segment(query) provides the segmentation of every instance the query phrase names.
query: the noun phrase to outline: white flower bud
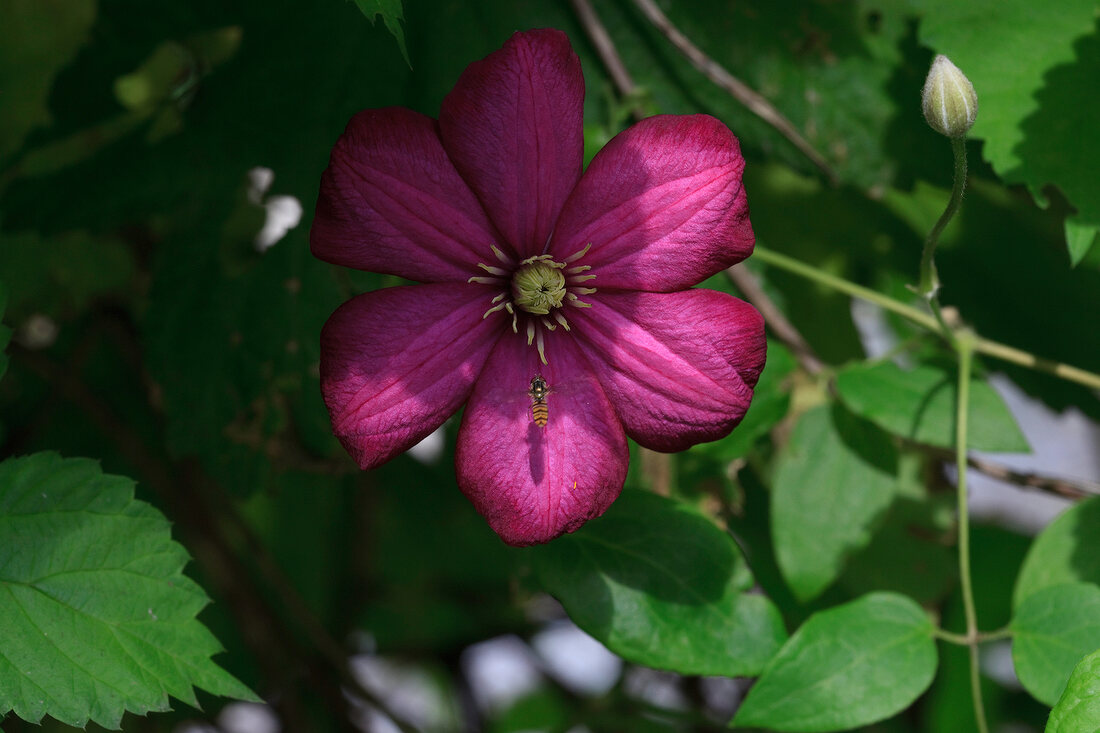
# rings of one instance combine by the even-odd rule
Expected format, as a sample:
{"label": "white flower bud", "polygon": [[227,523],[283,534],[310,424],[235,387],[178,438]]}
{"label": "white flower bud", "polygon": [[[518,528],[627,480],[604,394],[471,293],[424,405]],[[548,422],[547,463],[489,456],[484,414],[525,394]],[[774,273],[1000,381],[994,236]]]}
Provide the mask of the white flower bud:
{"label": "white flower bud", "polygon": [[978,106],[977,96],[974,87],[967,77],[944,55],[937,55],[933,62],[922,91],[922,109],[928,124],[937,131],[949,137],[955,138],[965,135],[975,122]]}

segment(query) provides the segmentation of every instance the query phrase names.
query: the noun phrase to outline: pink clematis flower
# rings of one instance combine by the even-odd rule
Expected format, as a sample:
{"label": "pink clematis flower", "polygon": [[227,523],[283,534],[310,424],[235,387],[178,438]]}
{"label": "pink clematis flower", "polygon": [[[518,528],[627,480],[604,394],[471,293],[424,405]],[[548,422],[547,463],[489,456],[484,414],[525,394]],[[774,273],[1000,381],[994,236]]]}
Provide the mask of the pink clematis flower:
{"label": "pink clematis flower", "polygon": [[321,385],[336,436],[362,468],[374,468],[416,444],[466,404],[457,440],[456,472],[462,490],[505,543],[522,545],[548,541],[603,513],[622,490],[628,463],[627,435],[652,450],[675,451],[726,435],[744,416],[765,358],[764,322],[752,306],[721,292],[688,288],[751,254],[754,242],[741,177],[744,163],[737,140],[724,125],[707,115],[651,117],[613,138],[582,174],[582,113],[584,86],[579,60],[561,31],[539,30],[515,34],[501,49],[467,68],[443,103],[438,121],[401,107],[357,113],[335,146],[322,183],[310,240],[313,254],[330,263],[398,276],[420,283],[365,293],[344,304],[328,319],[321,336]]}

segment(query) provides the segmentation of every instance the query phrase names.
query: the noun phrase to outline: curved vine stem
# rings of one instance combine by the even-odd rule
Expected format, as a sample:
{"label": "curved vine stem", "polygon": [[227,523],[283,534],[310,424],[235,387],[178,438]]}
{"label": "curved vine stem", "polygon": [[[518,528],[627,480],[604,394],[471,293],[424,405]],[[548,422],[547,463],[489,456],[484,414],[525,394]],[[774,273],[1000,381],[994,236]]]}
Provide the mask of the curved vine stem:
{"label": "curved vine stem", "polygon": [[979,633],[971,574],[968,489],[968,411],[972,364],[975,342],[974,334],[967,328],[952,329],[944,319],[938,296],[940,285],[934,255],[941,233],[957,212],[965,190],[967,173],[965,137],[960,136],[951,138],[955,166],[952,193],[945,210],[933,227],[925,241],[920,264],[919,292],[926,302],[943,336],[958,354],[958,380],[956,414],[955,458],[957,473],[958,557],[960,582],[966,625],[965,641],[968,648],[971,695],[977,730],[981,733],[988,733],[980,679]]}
{"label": "curved vine stem", "polygon": [[[871,289],[821,271],[814,267],[791,257],[757,246],[753,255],[756,260],[814,281],[833,289],[878,305],[936,333],[942,333],[939,322],[931,314]],[[1094,389],[1100,389],[1100,375],[1063,363],[1042,358],[1020,349],[987,339],[975,334],[973,345],[975,352],[1048,373],[1063,379],[1081,384]]]}
{"label": "curved vine stem", "polygon": [[934,260],[934,253],[943,230],[957,212],[962,200],[967,180],[967,156],[964,136],[951,138],[954,161],[954,173],[952,193],[944,212],[933,227],[925,241],[920,266],[919,292],[928,303],[931,311],[944,335],[949,341],[953,338],[951,329],[944,320],[939,302],[938,294],[940,283]]}

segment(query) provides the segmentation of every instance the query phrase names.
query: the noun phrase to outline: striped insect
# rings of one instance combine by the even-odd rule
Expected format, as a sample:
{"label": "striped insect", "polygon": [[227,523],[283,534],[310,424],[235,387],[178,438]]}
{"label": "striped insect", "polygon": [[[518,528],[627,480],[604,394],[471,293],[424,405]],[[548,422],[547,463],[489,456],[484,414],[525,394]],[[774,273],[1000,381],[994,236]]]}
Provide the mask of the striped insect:
{"label": "striped insect", "polygon": [[532,401],[531,408],[532,418],[535,424],[540,427],[545,427],[548,421],[548,407],[546,398],[550,391],[551,391],[546,381],[542,376],[537,374],[532,378],[530,387],[528,394]]}

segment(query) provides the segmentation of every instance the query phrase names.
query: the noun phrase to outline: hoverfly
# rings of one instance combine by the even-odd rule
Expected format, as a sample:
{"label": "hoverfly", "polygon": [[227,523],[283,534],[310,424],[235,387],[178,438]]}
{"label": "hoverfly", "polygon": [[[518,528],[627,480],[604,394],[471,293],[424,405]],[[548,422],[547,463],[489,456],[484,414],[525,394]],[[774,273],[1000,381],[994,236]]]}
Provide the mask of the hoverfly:
{"label": "hoverfly", "polygon": [[548,406],[546,400],[547,395],[551,391],[546,381],[542,376],[537,374],[532,380],[528,394],[532,401],[531,408],[532,418],[535,424],[540,427],[545,427],[548,421]]}

